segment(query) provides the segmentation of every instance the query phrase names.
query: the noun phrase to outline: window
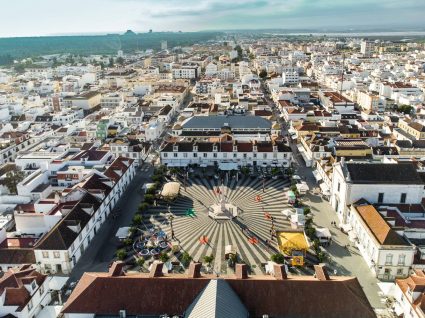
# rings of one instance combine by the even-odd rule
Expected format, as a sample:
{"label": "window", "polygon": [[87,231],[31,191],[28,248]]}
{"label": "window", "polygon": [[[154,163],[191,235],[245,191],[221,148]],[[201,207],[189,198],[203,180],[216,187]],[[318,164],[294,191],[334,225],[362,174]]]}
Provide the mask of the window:
{"label": "window", "polygon": [[227,158],[227,153],[223,153],[223,158]]}
{"label": "window", "polygon": [[257,158],[257,153],[254,153],[253,156],[253,158]]}
{"label": "window", "polygon": [[183,157],[186,158],[188,157],[188,154],[187,153],[183,153]]}
{"label": "window", "polygon": [[213,157],[216,158],[217,158],[217,153],[213,153]]}
{"label": "window", "polygon": [[35,281],[34,280],[31,284],[31,287],[34,291],[36,289],[37,285]]}
{"label": "window", "polygon": [[176,158],[178,157],[178,153],[175,153],[173,154],[175,159]]}
{"label": "window", "polygon": [[339,193],[340,189],[340,182],[338,182],[337,190]]}
{"label": "window", "polygon": [[203,153],[203,157],[206,158],[207,158],[207,153]]}
{"label": "window", "polygon": [[406,255],[404,254],[400,254],[402,255],[399,255],[398,261],[398,265],[404,265],[405,263]]}
{"label": "window", "polygon": [[168,153],[163,153],[163,157],[166,158],[168,157]]}
{"label": "window", "polygon": [[31,298],[28,304],[28,311],[31,311],[33,307],[33,303]]}
{"label": "window", "polygon": [[243,155],[244,160],[245,159],[247,158],[247,154],[245,152]]}
{"label": "window", "polygon": [[403,274],[403,269],[397,269],[397,274],[395,275],[399,276],[402,276]]}
{"label": "window", "polygon": [[384,193],[379,193],[378,196],[378,203],[383,203],[384,199]]}
{"label": "window", "polygon": [[237,158],[237,153],[233,153],[233,158]]}
{"label": "window", "polygon": [[263,159],[267,159],[267,153],[264,153],[263,155]]}
{"label": "window", "polygon": [[49,258],[49,252],[47,251],[43,251],[42,253],[42,257],[45,258]]}
{"label": "window", "polygon": [[54,251],[53,254],[54,258],[60,258],[60,252],[58,251]]}
{"label": "window", "polygon": [[387,254],[386,257],[385,265],[390,265],[392,264],[393,256],[392,254]]}
{"label": "window", "polygon": [[193,153],[193,157],[196,158],[198,154],[197,153]]}
{"label": "window", "polygon": [[277,153],[273,153],[273,158],[276,159],[277,159]]}
{"label": "window", "polygon": [[406,203],[406,199],[407,195],[406,193],[401,193],[400,202],[401,203],[403,204]]}

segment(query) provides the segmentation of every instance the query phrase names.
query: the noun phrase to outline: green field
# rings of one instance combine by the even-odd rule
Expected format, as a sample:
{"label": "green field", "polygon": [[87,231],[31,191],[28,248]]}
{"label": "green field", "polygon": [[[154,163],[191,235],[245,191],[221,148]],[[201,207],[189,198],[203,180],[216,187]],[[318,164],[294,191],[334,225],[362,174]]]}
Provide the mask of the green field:
{"label": "green field", "polygon": [[101,54],[114,54],[120,49],[126,52],[133,52],[137,50],[156,49],[160,49],[160,43],[164,40],[168,42],[168,47],[192,45],[192,44],[214,39],[223,33],[217,32],[154,32],[150,33],[121,35],[116,34],[92,36],[60,36],[38,37],[4,38],[0,38],[0,64],[7,64],[12,59],[38,56],[43,55],[63,53],[69,53],[78,55]]}

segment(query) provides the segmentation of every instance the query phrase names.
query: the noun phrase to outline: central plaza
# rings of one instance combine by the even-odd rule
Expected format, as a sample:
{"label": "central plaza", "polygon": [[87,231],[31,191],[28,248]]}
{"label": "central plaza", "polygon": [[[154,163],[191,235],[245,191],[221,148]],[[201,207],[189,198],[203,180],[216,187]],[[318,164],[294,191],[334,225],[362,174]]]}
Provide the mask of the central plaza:
{"label": "central plaza", "polygon": [[[234,177],[216,178],[212,176],[197,176],[181,181],[180,195],[173,201],[168,204],[162,200],[148,210],[149,219],[145,219],[141,229],[155,228],[164,231],[171,237],[174,231],[174,240],[178,242],[182,252],[186,252],[195,260],[202,261],[205,256],[213,256],[212,268],[216,274],[225,274],[230,270],[225,259],[226,246],[231,245],[237,254],[237,261],[245,263],[250,266],[251,272],[259,274],[264,272],[264,265],[270,260],[270,256],[278,252],[276,238],[272,238],[272,230],[290,228],[289,220],[280,212],[287,207],[284,190],[290,186],[290,180],[281,178],[264,180],[256,177],[244,176]],[[223,204],[228,214],[222,214],[214,220],[214,207],[221,210]]]}

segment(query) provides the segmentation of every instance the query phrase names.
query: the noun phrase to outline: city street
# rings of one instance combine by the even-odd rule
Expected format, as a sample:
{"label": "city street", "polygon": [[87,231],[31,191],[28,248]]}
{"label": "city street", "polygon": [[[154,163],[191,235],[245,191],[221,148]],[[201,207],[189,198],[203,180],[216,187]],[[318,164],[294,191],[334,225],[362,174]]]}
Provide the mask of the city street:
{"label": "city street", "polygon": [[[377,284],[379,281],[373,276],[371,271],[357,249],[354,244],[349,241],[348,235],[344,234],[341,230],[331,225],[331,222],[339,222],[335,213],[331,205],[319,195],[313,195],[311,192],[303,197],[303,203],[309,206],[314,216],[314,223],[316,227],[325,227],[329,229],[332,235],[332,243],[329,247],[325,247],[326,251],[330,258],[328,263],[330,270],[332,276],[336,269],[336,275],[354,276],[358,278],[359,282],[363,289],[371,304],[375,308],[383,308],[385,307],[380,298],[378,293],[380,290]],[[318,186],[312,172],[312,168],[306,167],[301,156],[298,152],[294,143],[291,146],[294,154],[295,166],[298,175],[306,181],[311,190]]]}
{"label": "city street", "polygon": [[113,212],[118,213],[117,217],[114,220],[111,214],[98,232],[80,260],[74,268],[70,277],[70,282],[79,280],[84,272],[98,272],[106,271],[110,262],[114,257],[116,251],[117,241],[115,234],[120,227],[129,226],[136,211],[143,198],[143,194],[141,190],[142,185],[148,181],[153,171],[153,167],[149,164],[144,164],[141,168],[137,168],[137,173],[124,194],[118,202]]}

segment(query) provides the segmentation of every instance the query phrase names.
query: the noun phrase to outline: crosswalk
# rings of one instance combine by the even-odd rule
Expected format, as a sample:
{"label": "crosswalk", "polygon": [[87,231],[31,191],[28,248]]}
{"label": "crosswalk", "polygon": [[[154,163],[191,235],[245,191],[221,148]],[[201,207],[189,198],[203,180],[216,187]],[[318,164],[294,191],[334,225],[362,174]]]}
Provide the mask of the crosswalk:
{"label": "crosswalk", "polygon": [[[264,190],[262,181],[256,178],[243,177],[238,180],[234,178],[226,183],[223,190],[228,202],[239,207],[239,214],[237,218],[232,220],[220,220],[216,221],[208,217],[208,207],[218,202],[219,196],[216,191],[219,186],[219,180],[196,177],[187,181],[186,188],[182,186],[179,198],[170,205],[170,211],[174,214],[173,227],[175,235],[179,241],[183,251],[188,252],[194,260],[202,261],[204,256],[213,254],[214,258],[213,266],[215,273],[227,274],[231,272],[224,258],[226,244],[236,247],[239,260],[249,265],[252,273],[260,274],[263,270],[261,265],[267,262],[273,252],[265,245],[265,241],[270,239],[271,221],[264,216],[266,212],[274,218],[274,229],[288,228],[290,225],[281,211],[288,206],[285,196],[285,190],[289,185],[289,181],[280,179],[274,180],[266,180]],[[154,226],[162,229],[171,235],[171,228],[167,218],[168,206],[164,203],[151,208],[149,212],[150,217],[147,226]],[[186,214],[188,208],[194,208],[195,216],[191,217]],[[208,244],[201,244],[200,239],[201,235],[208,237]],[[251,244],[248,239],[254,235],[258,240],[258,244]],[[247,228],[249,232],[241,230]],[[256,200],[259,195],[261,200]]]}

